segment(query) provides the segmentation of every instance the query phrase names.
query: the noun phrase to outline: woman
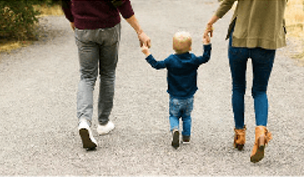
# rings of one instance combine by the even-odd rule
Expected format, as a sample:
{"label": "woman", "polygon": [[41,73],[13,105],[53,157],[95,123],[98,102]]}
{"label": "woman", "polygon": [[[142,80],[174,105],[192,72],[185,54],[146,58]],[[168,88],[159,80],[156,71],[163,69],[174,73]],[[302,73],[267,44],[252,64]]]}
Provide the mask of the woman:
{"label": "woman", "polygon": [[210,35],[212,38],[213,30],[213,25],[231,9],[235,1],[237,1],[237,5],[228,30],[227,40],[229,37],[229,47],[228,51],[229,61],[232,79],[232,105],[234,114],[235,128],[234,147],[242,150],[245,143],[245,135],[246,128],[244,122],[244,96],[246,88],[246,69],[248,59],[251,58],[253,70],[253,77],[252,96],[254,100],[255,117],[256,121],[255,136],[255,143],[250,158],[251,162],[259,162],[264,156],[264,150],[265,146],[272,138],[271,133],[267,130],[268,110],[268,101],[266,92],[269,78],[272,70],[276,49],[286,46],[285,37],[286,31],[284,25],[284,13],[287,0],[223,0],[223,1],[213,17],[209,21],[204,35]]}

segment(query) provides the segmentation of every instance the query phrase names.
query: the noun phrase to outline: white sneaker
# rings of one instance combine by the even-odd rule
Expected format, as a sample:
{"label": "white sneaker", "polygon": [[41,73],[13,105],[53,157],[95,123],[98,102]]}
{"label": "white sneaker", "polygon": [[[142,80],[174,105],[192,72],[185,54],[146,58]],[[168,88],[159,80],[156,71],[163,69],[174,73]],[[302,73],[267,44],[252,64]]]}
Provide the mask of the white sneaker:
{"label": "white sneaker", "polygon": [[114,124],[112,123],[114,122],[108,121],[109,122],[105,125],[98,125],[97,130],[98,134],[101,135],[105,135],[107,134],[115,128]]}
{"label": "white sneaker", "polygon": [[86,148],[90,150],[94,149],[98,146],[97,142],[93,136],[90,128],[87,122],[85,121],[81,121],[78,126],[79,133],[83,144],[83,148]]}

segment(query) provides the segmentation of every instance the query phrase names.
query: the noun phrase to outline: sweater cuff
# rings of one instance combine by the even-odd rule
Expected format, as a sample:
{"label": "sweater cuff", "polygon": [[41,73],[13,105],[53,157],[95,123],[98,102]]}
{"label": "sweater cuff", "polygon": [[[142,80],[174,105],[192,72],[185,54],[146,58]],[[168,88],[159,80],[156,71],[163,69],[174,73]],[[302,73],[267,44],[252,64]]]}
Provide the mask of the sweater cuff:
{"label": "sweater cuff", "polygon": [[211,42],[210,44],[206,45],[203,46],[204,50],[204,51],[211,50],[212,46]]}
{"label": "sweater cuff", "polygon": [[151,53],[150,55],[146,57],[146,59],[147,61],[153,59],[154,58]]}
{"label": "sweater cuff", "polygon": [[130,1],[129,0],[125,0],[125,1],[121,6],[117,7],[117,8],[120,12],[123,17],[123,18],[127,19],[133,16],[134,14],[134,12]]}

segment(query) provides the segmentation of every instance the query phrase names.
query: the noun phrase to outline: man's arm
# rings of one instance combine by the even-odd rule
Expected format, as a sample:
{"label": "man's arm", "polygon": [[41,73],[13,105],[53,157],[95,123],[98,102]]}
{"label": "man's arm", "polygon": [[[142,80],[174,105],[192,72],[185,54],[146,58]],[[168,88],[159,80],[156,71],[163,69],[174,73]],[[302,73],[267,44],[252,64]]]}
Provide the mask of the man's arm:
{"label": "man's arm", "polygon": [[133,16],[130,16],[132,17],[126,19],[126,20],[135,31],[137,33],[139,41],[140,41],[140,46],[142,47],[144,45],[150,48],[151,46],[151,41],[149,37],[144,33],[136,17],[135,16],[134,14]]}
{"label": "man's arm", "polygon": [[71,0],[62,0],[62,9],[66,17],[70,22],[71,27],[74,31],[75,28],[74,23],[74,18],[72,14],[71,8],[71,4],[72,4]]}
{"label": "man's arm", "polygon": [[130,25],[135,31],[137,33],[139,41],[140,41],[140,46],[147,45],[145,46],[151,47],[151,41],[149,37],[144,33],[137,19],[134,14],[134,13],[130,0],[112,0],[113,3],[113,1],[118,2],[116,7],[119,11],[123,17]]}
{"label": "man's arm", "polygon": [[62,9],[67,19],[71,22],[75,21],[74,20],[71,9],[71,4],[72,4],[71,0],[62,0]]}

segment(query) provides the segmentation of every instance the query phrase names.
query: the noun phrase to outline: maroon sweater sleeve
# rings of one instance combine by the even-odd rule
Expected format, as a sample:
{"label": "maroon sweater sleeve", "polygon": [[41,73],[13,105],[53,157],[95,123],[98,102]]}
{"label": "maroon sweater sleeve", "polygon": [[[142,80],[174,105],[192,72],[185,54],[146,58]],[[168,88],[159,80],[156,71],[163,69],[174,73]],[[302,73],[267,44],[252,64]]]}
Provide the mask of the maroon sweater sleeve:
{"label": "maroon sweater sleeve", "polygon": [[71,6],[72,4],[71,0],[62,0],[62,9],[66,17],[70,22],[74,22],[74,18],[72,12]]}
{"label": "maroon sweater sleeve", "polygon": [[130,0],[122,0],[123,2],[123,4],[122,5],[117,7],[117,8],[123,17],[123,18],[127,19],[133,16],[134,14],[134,13]]}

